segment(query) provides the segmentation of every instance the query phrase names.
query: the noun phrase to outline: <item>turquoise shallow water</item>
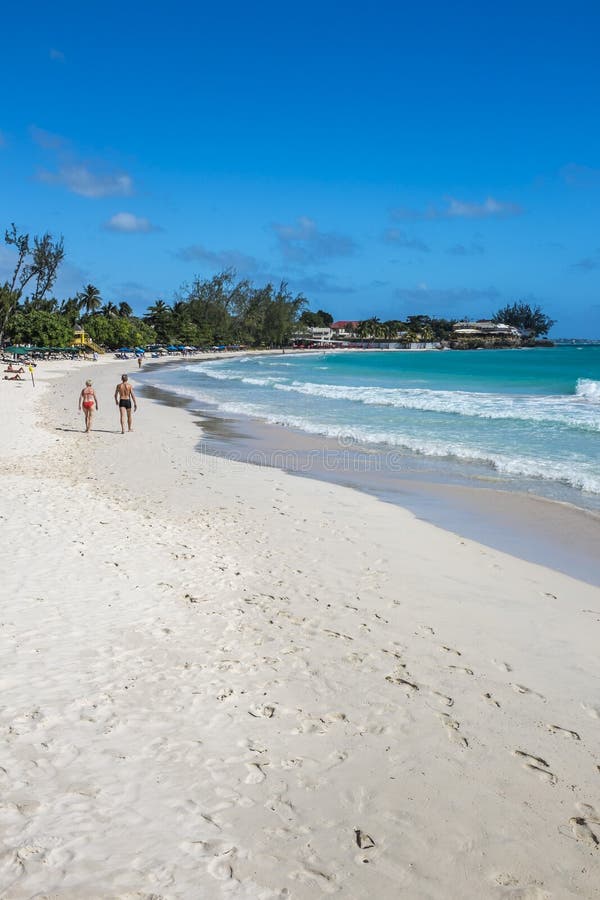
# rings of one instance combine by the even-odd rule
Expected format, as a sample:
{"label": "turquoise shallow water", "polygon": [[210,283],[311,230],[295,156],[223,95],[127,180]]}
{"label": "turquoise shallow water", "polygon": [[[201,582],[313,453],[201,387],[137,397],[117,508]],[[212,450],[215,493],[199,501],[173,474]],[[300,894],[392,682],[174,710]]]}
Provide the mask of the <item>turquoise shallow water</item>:
{"label": "turquoise shallow water", "polygon": [[[524,478],[544,495],[564,499],[600,499],[600,345],[568,346],[554,348],[522,350],[403,352],[330,352],[322,354],[289,354],[265,357],[252,356],[158,369],[146,376],[147,382],[204,403],[210,402],[226,413],[243,414],[364,446],[389,447],[419,456],[465,464],[522,486]],[[568,498],[558,489],[568,487]]]}

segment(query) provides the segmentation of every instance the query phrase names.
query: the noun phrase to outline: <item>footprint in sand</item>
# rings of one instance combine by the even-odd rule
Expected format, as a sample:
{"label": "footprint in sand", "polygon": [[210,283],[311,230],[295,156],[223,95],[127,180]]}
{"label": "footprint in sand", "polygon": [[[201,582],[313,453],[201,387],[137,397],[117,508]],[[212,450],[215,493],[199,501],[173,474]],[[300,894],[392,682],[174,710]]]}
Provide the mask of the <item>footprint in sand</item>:
{"label": "footprint in sand", "polygon": [[517,693],[530,695],[536,697],[541,700],[545,702],[545,697],[539,693],[523,685],[516,683],[511,683],[511,688]]}
{"label": "footprint in sand", "polygon": [[560,726],[551,724],[547,724],[546,726],[549,731],[554,734],[558,734],[562,736],[570,738],[574,740],[581,741],[580,735],[576,732],[572,730],[567,729]]}
{"label": "footprint in sand", "polygon": [[577,804],[576,808],[580,814],[571,818],[568,822],[571,826],[574,837],[578,840],[586,843],[596,848],[600,847],[600,814],[590,804]]}
{"label": "footprint in sand", "polygon": [[498,708],[500,708],[501,704],[493,697],[491,693],[488,692],[483,694],[483,698],[487,701],[492,705]]}
{"label": "footprint in sand", "polygon": [[438,714],[445,727],[448,739],[453,743],[465,749],[469,746],[467,739],[460,734],[460,723],[447,714]]}
{"label": "footprint in sand", "polygon": [[256,718],[272,718],[275,714],[275,707],[268,705],[262,706],[255,706],[248,710],[248,714]]}
{"label": "footprint in sand", "polygon": [[216,696],[217,701],[223,701],[232,696],[234,692],[232,688],[222,688]]}
{"label": "footprint in sand", "polygon": [[291,873],[290,878],[309,884],[316,884],[320,892],[329,894],[337,892],[339,887],[335,882],[335,876],[327,873],[320,868],[318,864],[305,863],[300,871]]}
{"label": "footprint in sand", "polygon": [[434,690],[430,690],[429,692],[431,696],[435,697],[439,703],[448,707],[452,707],[454,704],[454,699],[451,697],[439,692]]}
{"label": "footprint in sand", "polygon": [[207,865],[207,871],[213,877],[218,880],[225,881],[231,879],[233,875],[232,865],[225,859],[216,858]]}
{"label": "footprint in sand", "polygon": [[505,896],[514,900],[550,900],[550,895],[538,884],[532,883],[520,885],[518,878],[509,874],[502,873],[495,876],[495,881],[500,886],[507,889]]}
{"label": "footprint in sand", "polygon": [[543,758],[533,755],[521,750],[516,750],[512,753],[523,760],[523,766],[531,771],[541,779],[553,785],[557,783],[557,777],[548,769],[548,764]]}
{"label": "footprint in sand", "polygon": [[408,696],[420,690],[418,685],[414,682],[412,682],[401,676],[393,674],[386,676],[385,680],[392,684],[396,684],[405,688]]}
{"label": "footprint in sand", "polygon": [[402,662],[402,656],[400,652],[393,650],[385,648],[381,648],[381,652],[388,654],[394,657],[397,661],[396,665],[403,667],[401,668],[406,668],[406,664]]}
{"label": "footprint in sand", "polygon": [[453,665],[449,665],[448,668],[466,675],[473,676],[475,672],[471,668]]}
{"label": "footprint in sand", "polygon": [[266,780],[266,774],[263,770],[262,765],[266,765],[266,763],[261,764],[257,763],[246,763],[246,767],[248,770],[248,774],[245,780],[245,784],[259,784]]}
{"label": "footprint in sand", "polygon": [[442,645],[441,647],[440,645],[440,650],[459,656],[462,656],[462,652],[454,648],[448,646]]}
{"label": "footprint in sand", "polygon": [[492,663],[500,670],[508,673],[512,671],[512,667],[509,663],[500,660],[492,659]]}
{"label": "footprint in sand", "polygon": [[327,634],[331,636],[336,638],[340,638],[349,641],[353,641],[354,638],[346,634],[330,629],[325,628],[321,630]]}
{"label": "footprint in sand", "polygon": [[362,850],[367,850],[375,847],[375,842],[373,838],[368,834],[364,832],[360,829],[355,829],[354,833],[357,846]]}
{"label": "footprint in sand", "polygon": [[581,702],[581,707],[587,712],[589,716],[593,718],[600,719],[600,708],[592,705]]}
{"label": "footprint in sand", "polygon": [[215,879],[225,881],[233,877],[232,863],[235,857],[236,851],[236,847],[219,841],[199,841],[186,841],[181,846],[184,851],[205,860],[208,858],[207,870]]}

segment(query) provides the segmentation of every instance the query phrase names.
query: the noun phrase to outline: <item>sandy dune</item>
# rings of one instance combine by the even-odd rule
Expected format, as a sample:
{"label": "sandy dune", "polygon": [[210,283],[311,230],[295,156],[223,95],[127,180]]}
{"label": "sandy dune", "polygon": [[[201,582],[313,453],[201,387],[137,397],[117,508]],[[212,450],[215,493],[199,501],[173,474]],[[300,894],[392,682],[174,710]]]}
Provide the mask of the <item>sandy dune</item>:
{"label": "sandy dune", "polygon": [[[239,898],[312,900],[319,897],[531,900],[598,897],[600,880],[600,590],[419,522],[405,511],[344,488],[201,455],[193,450],[201,433],[189,413],[141,400],[133,434],[121,436],[112,394],[122,362],[86,367],[53,363],[37,373],[39,385],[5,383],[0,390],[2,517],[0,897],[11,898]],[[84,436],[76,397],[91,368],[101,406],[92,435]]]}

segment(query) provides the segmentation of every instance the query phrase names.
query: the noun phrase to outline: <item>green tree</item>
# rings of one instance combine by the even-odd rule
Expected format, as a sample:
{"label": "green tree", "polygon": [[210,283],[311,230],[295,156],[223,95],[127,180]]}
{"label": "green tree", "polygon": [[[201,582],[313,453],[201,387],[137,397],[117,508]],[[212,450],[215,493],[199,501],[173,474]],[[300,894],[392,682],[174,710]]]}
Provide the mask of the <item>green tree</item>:
{"label": "green tree", "polygon": [[556,322],[545,314],[539,305],[532,306],[526,302],[520,301],[499,309],[493,316],[492,321],[514,326],[527,336],[534,338],[546,334]]}
{"label": "green tree", "polygon": [[73,334],[71,326],[66,318],[58,313],[33,308],[27,310],[19,309],[15,313],[11,323],[11,331],[13,340],[17,343],[33,344],[34,346],[57,347],[67,347],[73,342]]}
{"label": "green tree", "polygon": [[14,313],[28,285],[33,285],[32,302],[40,302],[55,282],[59,266],[64,258],[64,245],[62,237],[54,241],[50,233],[46,233],[40,237],[34,236],[32,243],[28,234],[20,234],[14,223],[5,231],[4,242],[17,252],[11,277],[0,286],[0,343],[2,342],[7,331],[11,317]]}
{"label": "green tree", "polygon": [[381,327],[383,336],[385,340],[392,341],[396,340],[399,332],[403,330],[403,323],[397,320],[386,320]]}
{"label": "green tree", "polygon": [[85,328],[94,342],[111,349],[116,349],[123,347],[145,346],[156,342],[157,338],[156,333],[153,328],[143,321],[134,317],[127,318],[115,316],[92,315],[84,321]]}
{"label": "green tree", "polygon": [[357,326],[356,325],[355,333],[358,338],[362,340],[367,339],[370,335],[370,327],[369,320],[363,320],[359,322]]}
{"label": "green tree", "polygon": [[127,303],[127,302],[123,301],[118,304],[118,313],[120,317],[128,318],[132,315],[133,311],[132,307]]}
{"label": "green tree", "polygon": [[36,300],[29,298],[23,303],[23,308],[27,310],[31,309],[31,310],[35,309],[47,312],[56,312],[59,308],[59,304],[56,298],[44,298]]}
{"label": "green tree", "polygon": [[362,339],[371,339],[375,340],[384,336],[385,330],[379,318],[377,317],[372,317],[359,323],[356,330],[356,335]]}
{"label": "green tree", "polygon": [[299,319],[299,324],[309,327],[329,327],[333,322],[333,316],[329,313],[323,310],[319,310],[315,312],[308,310],[304,310]]}
{"label": "green tree", "polygon": [[286,282],[281,282],[279,287],[266,306],[263,324],[263,332],[261,336],[261,343],[274,346],[283,346],[288,343],[291,335],[298,322],[298,318],[307,302],[305,298],[300,294],[293,296],[289,290]]}
{"label": "green tree", "polygon": [[70,327],[74,327],[79,319],[80,309],[80,304],[78,298],[68,298],[60,303],[60,313],[65,319],[69,323]]}
{"label": "green tree", "polygon": [[242,286],[245,282],[236,285],[234,270],[228,269],[207,280],[195,279],[190,286],[184,289],[185,295],[179,299],[187,300],[189,320],[199,327],[205,335],[210,336],[209,341],[213,343],[227,343],[234,337],[234,323],[238,308],[245,305]]}
{"label": "green tree", "polygon": [[103,302],[98,288],[91,284],[89,284],[77,295],[80,304],[80,308],[88,315],[96,313],[101,307]]}
{"label": "green tree", "polygon": [[102,306],[100,310],[100,314],[106,317],[114,317],[119,314],[118,307],[113,303],[109,301]]}
{"label": "green tree", "polygon": [[154,329],[158,341],[162,343],[170,343],[173,339],[173,320],[171,307],[166,303],[160,299],[148,308],[143,320]]}

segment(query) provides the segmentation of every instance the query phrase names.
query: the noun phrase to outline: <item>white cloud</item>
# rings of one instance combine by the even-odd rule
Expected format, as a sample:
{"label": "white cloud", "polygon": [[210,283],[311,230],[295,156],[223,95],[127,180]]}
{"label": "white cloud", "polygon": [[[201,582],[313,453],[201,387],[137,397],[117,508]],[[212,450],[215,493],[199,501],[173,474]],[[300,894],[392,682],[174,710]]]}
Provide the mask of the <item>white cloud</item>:
{"label": "white cloud", "polygon": [[483,288],[429,288],[427,284],[423,282],[418,284],[416,288],[397,288],[394,295],[401,300],[409,302],[421,302],[432,305],[451,305],[459,303],[483,300],[497,300],[500,295],[497,289],[493,287]]}
{"label": "white cloud", "polygon": [[445,198],[445,206],[439,207],[431,205],[422,210],[417,210],[404,207],[393,208],[390,212],[392,219],[399,221],[408,221],[465,218],[487,218],[494,217],[499,218],[518,215],[523,212],[522,207],[516,203],[500,201],[489,195],[483,202],[469,202],[450,197]]}
{"label": "white cloud", "polygon": [[33,141],[39,146],[46,150],[59,151],[68,149],[68,140],[62,136],[36,126],[31,126],[29,130]]}
{"label": "white cloud", "polygon": [[133,183],[131,177],[124,173],[112,173],[100,174],[92,172],[85,164],[62,165],[57,172],[51,172],[44,170],[40,171],[38,175],[39,180],[49,184],[56,184],[65,186],[71,192],[89,198],[95,198],[115,195],[126,196],[131,195],[133,191]]}
{"label": "white cloud", "polygon": [[472,203],[460,201],[452,197],[448,198],[448,207],[445,214],[449,217],[456,217],[479,218],[497,216],[507,216],[516,215],[522,212],[521,207],[513,203],[502,203],[489,195],[483,203]]}
{"label": "white cloud", "polygon": [[147,218],[135,216],[134,214],[126,212],[119,212],[111,217],[105,224],[105,228],[109,230],[125,233],[146,233],[159,230],[157,226],[153,225]]}
{"label": "white cloud", "polygon": [[600,169],[574,163],[570,163],[560,170],[560,174],[566,183],[571,186],[588,187],[597,186],[600,182]]}
{"label": "white cloud", "polygon": [[255,273],[261,269],[262,265],[256,258],[234,249],[229,250],[213,251],[200,244],[195,244],[183,248],[176,254],[178,258],[186,262],[196,261],[208,263],[221,269],[227,269],[231,268],[244,274]]}
{"label": "white cloud", "polygon": [[336,257],[347,257],[355,255],[358,249],[356,243],[351,237],[334,232],[320,232],[316,222],[307,216],[297,217],[296,223],[292,225],[287,225],[276,223],[270,226],[277,237],[279,248],[285,261],[301,264],[312,263]]}
{"label": "white cloud", "polygon": [[572,264],[571,268],[587,273],[593,270],[600,268],[600,248],[597,248],[593,256],[589,256],[581,259],[577,262]]}
{"label": "white cloud", "polygon": [[388,228],[384,233],[383,238],[384,242],[395,246],[401,248],[414,250],[422,252],[429,252],[430,248],[425,242],[418,238],[411,237],[405,233],[402,229],[394,228]]}
{"label": "white cloud", "polygon": [[33,125],[30,130],[33,141],[40,147],[54,156],[57,166],[55,171],[41,169],[37,175],[38,180],[55,185],[61,185],[71,192],[89,198],[97,198],[109,196],[130,196],[133,192],[133,180],[127,173],[109,169],[102,162],[92,165],[80,159],[78,154],[73,149],[69,139]]}
{"label": "white cloud", "polygon": [[480,243],[476,241],[472,241],[468,244],[460,244],[462,243],[455,244],[449,247],[446,252],[451,255],[458,256],[471,256],[482,255],[484,252],[484,246]]}
{"label": "white cloud", "polygon": [[293,279],[293,288],[307,294],[349,294],[356,293],[356,288],[350,285],[341,284],[327,273],[318,272],[314,275],[305,276],[299,279]]}

